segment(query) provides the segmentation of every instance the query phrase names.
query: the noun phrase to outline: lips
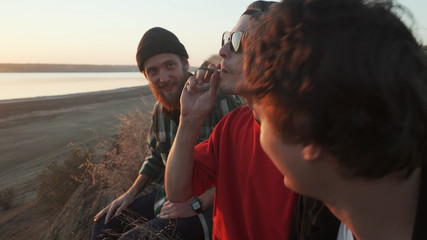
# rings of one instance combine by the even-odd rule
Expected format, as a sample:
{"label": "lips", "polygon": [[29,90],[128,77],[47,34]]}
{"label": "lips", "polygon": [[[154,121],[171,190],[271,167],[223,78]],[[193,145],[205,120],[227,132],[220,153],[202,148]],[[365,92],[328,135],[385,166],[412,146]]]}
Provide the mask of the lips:
{"label": "lips", "polygon": [[223,66],[221,68],[221,73],[228,73],[227,69]]}
{"label": "lips", "polygon": [[170,85],[160,87],[160,90],[164,92],[169,92],[173,90],[174,85],[172,84]]}

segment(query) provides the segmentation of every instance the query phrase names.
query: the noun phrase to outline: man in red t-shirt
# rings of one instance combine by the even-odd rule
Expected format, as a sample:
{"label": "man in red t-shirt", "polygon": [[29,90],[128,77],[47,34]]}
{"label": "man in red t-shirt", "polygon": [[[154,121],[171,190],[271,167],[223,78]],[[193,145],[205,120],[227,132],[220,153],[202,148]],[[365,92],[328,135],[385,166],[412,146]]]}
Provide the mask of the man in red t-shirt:
{"label": "man in red t-shirt", "polygon": [[[190,77],[181,96],[181,110],[180,123],[175,140],[168,157],[166,169],[166,189],[169,202],[184,202],[211,187],[215,186],[213,239],[286,239],[289,231],[290,222],[297,195],[285,187],[283,183],[283,176],[274,166],[262,149],[259,142],[260,127],[250,107],[242,107],[225,116],[216,127],[209,139],[195,146],[198,133],[204,118],[212,106],[218,87],[227,94],[239,94],[238,85],[243,82],[243,42],[248,33],[248,25],[256,23],[255,19],[268,9],[272,2],[257,1],[250,5],[234,27],[231,33],[227,32],[223,35],[222,47],[219,52],[222,58],[221,73],[211,72],[194,77]],[[197,91],[197,86],[207,80],[210,79],[210,88],[205,91]],[[203,210],[204,206],[200,206],[197,198],[193,198],[194,207]]]}

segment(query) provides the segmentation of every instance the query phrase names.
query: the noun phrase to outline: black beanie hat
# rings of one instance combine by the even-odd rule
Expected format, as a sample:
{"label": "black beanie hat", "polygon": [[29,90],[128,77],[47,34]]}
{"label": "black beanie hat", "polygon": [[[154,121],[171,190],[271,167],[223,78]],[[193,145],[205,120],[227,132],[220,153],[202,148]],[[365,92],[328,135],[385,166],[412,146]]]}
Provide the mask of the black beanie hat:
{"label": "black beanie hat", "polygon": [[183,57],[188,58],[187,52],[184,46],[180,42],[176,35],[169,31],[163,28],[155,27],[148,30],[143,36],[138,46],[136,57],[137,64],[140,72],[144,72],[144,62],[149,58],[155,55],[162,53],[173,53]]}

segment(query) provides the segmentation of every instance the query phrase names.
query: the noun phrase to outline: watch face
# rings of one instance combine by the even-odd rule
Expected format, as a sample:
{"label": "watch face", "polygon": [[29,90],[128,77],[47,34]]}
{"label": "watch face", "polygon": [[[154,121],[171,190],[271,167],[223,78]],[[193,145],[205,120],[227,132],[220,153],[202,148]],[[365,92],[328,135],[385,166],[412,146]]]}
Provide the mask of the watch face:
{"label": "watch face", "polygon": [[192,203],[193,209],[197,210],[201,207],[199,201],[195,201]]}
{"label": "watch face", "polygon": [[199,199],[195,198],[193,198],[192,201],[191,205],[193,210],[198,213],[200,213],[202,211],[202,207]]}

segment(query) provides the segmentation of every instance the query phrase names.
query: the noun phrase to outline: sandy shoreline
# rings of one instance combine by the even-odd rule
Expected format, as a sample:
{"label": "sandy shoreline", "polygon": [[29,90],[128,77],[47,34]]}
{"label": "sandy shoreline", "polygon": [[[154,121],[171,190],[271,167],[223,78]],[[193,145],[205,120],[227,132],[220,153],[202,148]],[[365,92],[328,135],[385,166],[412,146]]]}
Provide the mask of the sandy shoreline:
{"label": "sandy shoreline", "polygon": [[62,96],[0,101],[0,191],[7,188],[12,187],[18,195],[18,202],[24,202],[34,197],[34,178],[44,167],[53,162],[61,162],[76,148],[82,146],[93,146],[104,140],[108,145],[117,133],[119,121],[118,116],[134,110],[151,111],[154,103],[154,99],[148,86],[90,93],[75,94]]}
{"label": "sandy shoreline", "polygon": [[109,90],[93,92],[70,94],[65,95],[51,96],[28,98],[5,100],[0,100],[0,118],[2,118],[6,115],[17,113],[20,111],[32,111],[36,109],[45,109],[60,108],[64,104],[75,105],[98,102],[115,99],[124,98],[128,98],[132,96],[139,95],[151,95],[151,92],[148,86],[142,86],[138,87],[134,87]]}

